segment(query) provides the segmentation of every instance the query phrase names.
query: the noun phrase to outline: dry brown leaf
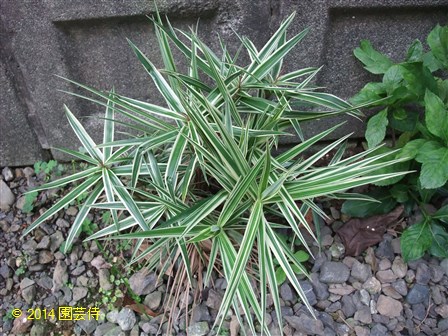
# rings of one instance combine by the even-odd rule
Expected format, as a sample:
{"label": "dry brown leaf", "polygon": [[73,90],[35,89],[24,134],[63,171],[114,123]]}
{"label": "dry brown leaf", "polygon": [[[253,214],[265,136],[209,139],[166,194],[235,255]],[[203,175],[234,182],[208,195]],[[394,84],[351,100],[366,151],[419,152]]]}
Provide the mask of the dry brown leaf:
{"label": "dry brown leaf", "polygon": [[367,218],[353,218],[343,225],[337,232],[345,246],[345,254],[349,256],[358,256],[369,247],[375,245],[383,240],[383,236],[389,226],[395,223],[403,212],[403,206],[399,206],[393,211],[388,214],[374,216]]}

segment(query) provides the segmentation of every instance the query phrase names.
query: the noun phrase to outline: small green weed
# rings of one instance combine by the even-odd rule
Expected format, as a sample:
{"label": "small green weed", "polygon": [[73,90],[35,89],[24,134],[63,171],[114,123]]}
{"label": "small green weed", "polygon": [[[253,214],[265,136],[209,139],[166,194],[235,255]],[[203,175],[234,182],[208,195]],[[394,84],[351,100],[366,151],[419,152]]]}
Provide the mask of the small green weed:
{"label": "small green weed", "polygon": [[49,160],[48,162],[42,161],[37,161],[34,165],[34,169],[36,174],[44,173],[45,177],[45,180],[47,181],[49,180],[51,175],[53,174],[56,176],[61,176],[64,170],[64,169],[63,165],[61,165],[55,160]]}
{"label": "small green weed", "polygon": [[27,213],[32,213],[34,208],[34,202],[36,201],[38,194],[37,190],[33,192],[27,193],[25,196],[25,201],[24,205],[22,209],[22,212]]}

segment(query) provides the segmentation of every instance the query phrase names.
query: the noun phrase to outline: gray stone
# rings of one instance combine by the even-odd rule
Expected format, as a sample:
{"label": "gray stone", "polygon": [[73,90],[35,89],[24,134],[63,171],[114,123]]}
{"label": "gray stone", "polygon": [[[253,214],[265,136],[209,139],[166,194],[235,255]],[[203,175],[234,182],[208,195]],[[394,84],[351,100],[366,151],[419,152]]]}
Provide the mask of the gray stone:
{"label": "gray stone", "polygon": [[156,291],[152,293],[151,293],[146,296],[144,300],[144,304],[152,310],[154,311],[157,310],[160,306],[162,298],[162,294],[160,291]]}
{"label": "gray stone", "polygon": [[116,328],[116,324],[109,322],[105,322],[107,323],[100,324],[97,326],[93,335],[96,336],[103,336],[108,332],[115,328]]}
{"label": "gray stone", "polygon": [[53,253],[47,250],[41,250],[39,253],[39,255],[38,260],[39,264],[46,264],[50,263],[54,260],[54,256]]}
{"label": "gray stone", "polygon": [[394,260],[395,256],[391,243],[389,240],[383,240],[378,246],[376,250],[376,253],[377,257],[382,258],[386,258],[390,260],[391,262]]}
{"label": "gray stone", "polygon": [[446,276],[447,275],[448,277],[448,257],[447,259],[443,259],[440,263],[440,267],[444,270]]}
{"label": "gray stone", "polygon": [[222,295],[213,289],[210,289],[208,293],[208,296],[205,305],[210,308],[215,310],[219,310],[222,300]]}
{"label": "gray stone", "polygon": [[76,267],[72,272],[71,270],[71,274],[74,276],[78,276],[84,273],[86,269],[87,268],[83,265]]}
{"label": "gray stone", "polygon": [[209,322],[213,319],[212,318],[207,307],[203,304],[202,304],[194,306],[192,311],[191,318],[191,323],[197,323],[195,322],[205,321]]}
{"label": "gray stone", "polygon": [[83,287],[74,287],[72,291],[73,298],[72,296],[73,301],[77,302],[86,297],[88,292],[87,288]]}
{"label": "gray stone", "polygon": [[420,284],[427,285],[429,282],[431,278],[431,273],[429,267],[425,263],[421,263],[417,266],[416,275],[416,282]]}
{"label": "gray stone", "polygon": [[431,279],[431,280],[433,283],[437,283],[441,281],[444,275],[444,271],[442,267],[438,265],[430,265]]}
{"label": "gray stone", "polygon": [[123,331],[122,330],[120,326],[116,326],[105,333],[104,336],[126,336],[126,333]]}
{"label": "gray stone", "polygon": [[342,304],[341,309],[344,314],[344,315],[346,318],[351,317],[355,314],[356,310],[356,307],[353,302],[352,296],[346,295],[348,296],[343,296],[341,299]]}
{"label": "gray stone", "polygon": [[58,218],[56,221],[56,225],[60,228],[68,228],[70,227],[70,223],[66,220],[62,218]]}
{"label": "gray stone", "polygon": [[2,170],[2,174],[5,181],[8,182],[13,180],[14,178],[14,176],[12,170],[8,167],[4,167]]}
{"label": "gray stone", "polygon": [[316,297],[319,300],[326,300],[329,296],[328,285],[325,284],[319,281],[319,277],[315,272],[310,275],[312,287]]}
{"label": "gray stone", "polygon": [[41,287],[48,290],[52,290],[51,289],[53,285],[53,280],[49,276],[45,275],[37,279],[37,284]]}
{"label": "gray stone", "polygon": [[425,285],[419,284],[415,284],[410,290],[406,297],[406,301],[410,304],[412,305],[420,303],[428,303],[429,297],[429,287]]}
{"label": "gray stone", "polygon": [[376,274],[376,278],[382,283],[389,283],[394,282],[397,278],[397,277],[393,271],[389,269],[389,270],[378,271]]}
{"label": "gray stone", "polygon": [[377,309],[380,314],[386,316],[390,318],[392,317],[396,317],[400,316],[403,309],[402,303],[390,297],[382,295],[380,295],[377,302]]}
{"label": "gray stone", "polygon": [[342,243],[338,242],[334,242],[330,247],[329,250],[332,257],[336,259],[340,259],[345,252],[345,247]]}
{"label": "gray stone", "polygon": [[15,200],[15,196],[14,195],[6,183],[2,180],[0,180],[0,210],[5,212],[8,211]]}
{"label": "gray stone", "polygon": [[384,325],[377,323],[371,328],[370,332],[370,336],[383,336],[388,335],[388,329]]}
{"label": "gray stone", "polygon": [[306,298],[308,301],[310,305],[315,305],[317,302],[317,298],[315,292],[314,292],[312,283],[307,280],[301,280],[303,281],[299,281],[299,285],[300,285],[304,293]]}
{"label": "gray stone", "polygon": [[404,278],[406,274],[408,269],[407,265],[403,260],[402,258],[397,256],[394,261],[392,265],[392,270],[397,277],[400,278]]}
{"label": "gray stone", "polygon": [[368,264],[365,264],[361,263],[357,260],[355,260],[352,266],[351,272],[351,276],[355,279],[361,282],[364,282],[372,275],[371,268]]}
{"label": "gray stone", "polygon": [[440,287],[436,286],[431,286],[431,296],[433,300],[435,305],[440,305],[442,304],[444,300],[444,296],[441,292],[441,291]]}
{"label": "gray stone", "polygon": [[35,284],[35,281],[27,277],[25,277],[25,279],[24,277],[20,283],[20,287],[22,290]]}
{"label": "gray stone", "polygon": [[2,276],[5,280],[9,278],[12,274],[12,272],[11,270],[6,263],[4,265],[3,263],[1,267],[0,268],[0,276]]}
{"label": "gray stone", "polygon": [[68,280],[67,266],[64,261],[60,260],[59,259],[55,267],[55,269],[53,275],[53,286],[52,291],[53,293],[61,289],[62,287]]}
{"label": "gray stone", "polygon": [[405,281],[401,279],[391,284],[392,286],[400,295],[405,296],[407,295],[408,291],[408,289]]}
{"label": "gray stone", "polygon": [[92,261],[90,260],[92,260],[94,256],[93,252],[89,251],[85,251],[82,256],[82,261],[88,263]]}
{"label": "gray stone", "polygon": [[424,304],[423,303],[419,303],[419,304],[412,305],[412,311],[413,317],[421,321],[423,321],[426,315],[426,308]]}
{"label": "gray stone", "polygon": [[131,309],[127,308],[123,308],[118,315],[116,323],[120,326],[123,331],[127,331],[131,330],[136,323],[137,322],[135,314]]}
{"label": "gray stone", "polygon": [[36,293],[36,289],[34,285],[32,285],[22,289],[22,296],[26,303],[31,304],[35,301],[34,300]]}
{"label": "gray stone", "polygon": [[280,287],[280,292],[281,298],[285,301],[293,301],[295,298],[294,294],[290,286],[285,282]]}
{"label": "gray stone", "polygon": [[107,321],[114,323],[117,323],[118,319],[119,312],[120,311],[114,310],[107,313],[106,316]]}
{"label": "gray stone", "polygon": [[191,325],[187,328],[187,334],[190,336],[203,336],[208,334],[210,330],[209,326],[207,322],[198,322]]}
{"label": "gray stone", "polygon": [[439,321],[438,322],[438,326],[437,324],[438,330],[439,331],[437,332],[442,333],[448,330],[448,319],[443,319]]}
{"label": "gray stone", "polygon": [[129,284],[133,292],[137,295],[146,295],[155,290],[157,281],[157,277],[155,273],[148,273],[142,270],[132,275],[129,279]]}
{"label": "gray stone", "polygon": [[320,273],[320,281],[324,283],[343,283],[347,281],[349,277],[350,273],[349,268],[345,264],[337,262],[326,262],[321,266]]}
{"label": "gray stone", "polygon": [[298,316],[286,316],[285,319],[291,327],[293,327],[296,331],[301,332],[307,335],[324,335],[324,327],[322,321],[312,318],[303,313]]}
{"label": "gray stone", "polygon": [[46,333],[46,329],[47,329],[45,325],[40,323],[38,324],[34,324],[31,329],[30,332],[30,336],[44,336]]}
{"label": "gray stone", "polygon": [[362,286],[362,288],[367,290],[370,294],[375,294],[380,292],[381,288],[381,283],[374,277],[370,277]]}
{"label": "gray stone", "polygon": [[89,335],[93,333],[97,327],[98,323],[97,323],[96,319],[92,318],[86,318],[85,320],[81,320],[77,322],[77,323],[86,334]]}
{"label": "gray stone", "polygon": [[371,314],[370,309],[369,307],[362,307],[362,308],[356,311],[354,315],[354,319],[364,324],[368,324],[372,323],[372,318]]}
{"label": "gray stone", "polygon": [[108,269],[99,269],[98,273],[100,288],[105,291],[109,291],[109,290],[113,289],[113,285],[111,283],[109,279],[110,277],[110,273]]}
{"label": "gray stone", "polygon": [[55,231],[50,237],[51,244],[50,245],[50,249],[53,253],[60,248],[60,247],[64,241],[64,237],[61,231]]}
{"label": "gray stone", "polygon": [[51,244],[50,237],[48,236],[44,236],[38,244],[37,243],[36,249],[38,250],[42,250],[49,249],[50,247],[50,242]]}
{"label": "gray stone", "polygon": [[391,286],[383,286],[382,288],[382,292],[386,295],[398,300],[402,299],[402,295],[401,295]]}

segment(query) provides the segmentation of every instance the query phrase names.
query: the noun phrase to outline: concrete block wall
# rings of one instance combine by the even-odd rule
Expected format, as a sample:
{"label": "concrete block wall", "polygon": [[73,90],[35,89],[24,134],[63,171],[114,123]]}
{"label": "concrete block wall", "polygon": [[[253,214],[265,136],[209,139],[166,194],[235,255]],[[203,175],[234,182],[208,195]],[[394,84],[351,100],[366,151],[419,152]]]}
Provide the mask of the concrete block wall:
{"label": "concrete block wall", "polygon": [[[78,148],[78,143],[65,118],[62,107],[64,103],[79,117],[86,128],[96,139],[101,139],[102,108],[61,93],[56,90],[77,90],[55,75],[61,76],[105,90],[115,87],[117,92],[135,98],[158,102],[160,98],[150,80],[128,46],[125,37],[129,38],[145,52],[157,65],[161,65],[158,48],[152,26],[146,16],[154,13],[153,0],[58,0],[24,1],[0,0],[0,166],[17,166],[30,164],[53,157],[59,160],[70,159],[56,150],[57,147]],[[404,57],[407,46],[416,38],[424,40],[428,33],[437,23],[446,24],[448,9],[448,0],[172,0],[157,0],[158,9],[168,15],[175,27],[184,28],[199,23],[199,32],[206,43],[218,49],[217,33],[234,49],[240,45],[231,30],[250,37],[260,47],[283,19],[293,11],[298,11],[291,33],[297,33],[307,27],[311,28],[310,33],[285,62],[288,70],[308,66],[324,66],[317,80],[319,84],[328,87],[327,91],[348,99],[366,83],[372,79],[355,59],[352,52],[362,39],[370,39],[376,48],[397,60]],[[362,135],[363,124],[348,118],[348,123],[335,137],[353,131],[358,136]],[[305,125],[306,132],[313,135],[336,121],[326,120]]]}

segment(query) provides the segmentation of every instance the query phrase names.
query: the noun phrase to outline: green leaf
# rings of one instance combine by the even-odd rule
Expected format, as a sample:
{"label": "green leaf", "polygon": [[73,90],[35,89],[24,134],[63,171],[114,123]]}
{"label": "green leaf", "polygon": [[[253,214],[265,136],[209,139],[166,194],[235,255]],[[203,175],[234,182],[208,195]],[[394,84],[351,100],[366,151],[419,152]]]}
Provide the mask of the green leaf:
{"label": "green leaf", "polygon": [[369,217],[374,215],[385,214],[391,211],[395,206],[396,202],[392,196],[387,190],[383,189],[376,189],[366,194],[368,196],[378,201],[378,202],[367,201],[363,200],[348,200],[344,202],[341,209],[342,213],[343,213],[352,217],[357,217],[362,218]]}
{"label": "green leaf", "polygon": [[389,58],[378,52],[372,47],[371,43],[367,40],[361,40],[361,46],[354,50],[354,55],[365,65],[365,69],[370,72],[374,74],[384,74],[393,64]]}
{"label": "green leaf", "polygon": [[422,61],[423,55],[423,46],[420,40],[416,39],[411,45],[408,49],[406,59],[407,62],[418,62]]}
{"label": "green leaf", "polygon": [[448,205],[445,205],[436,212],[432,217],[432,218],[437,219],[443,222],[448,224]]}
{"label": "green leaf", "polygon": [[427,40],[427,42],[431,49],[431,51],[435,58],[446,68],[448,68],[448,26],[440,27],[442,26],[438,25],[429,33]]}
{"label": "green leaf", "polygon": [[427,89],[424,97],[425,107],[425,119],[426,125],[429,131],[434,135],[444,140],[446,145],[448,145],[448,110],[443,101],[436,95],[432,92]]}
{"label": "green leaf", "polygon": [[442,187],[448,181],[448,147],[442,147],[439,143],[432,141],[428,141],[420,147],[420,150],[416,157],[416,161],[422,163],[422,166],[419,180],[422,188],[431,189]]}
{"label": "green leaf", "polygon": [[360,105],[368,103],[371,103],[370,107],[371,106],[383,105],[384,103],[383,98],[387,95],[385,83],[377,83],[373,82],[365,85],[355,96],[350,99],[350,102],[355,105]]}
{"label": "green leaf", "polygon": [[389,113],[389,126],[392,128],[401,132],[411,132],[415,131],[417,122],[418,122],[419,115],[416,111],[408,110],[401,108],[392,109],[392,113]]}
{"label": "green leaf", "polygon": [[407,143],[397,155],[397,158],[405,158],[414,159],[420,152],[420,148],[428,141],[424,139],[416,139]]}
{"label": "green leaf", "polygon": [[388,124],[387,108],[370,118],[367,124],[367,128],[365,136],[368,142],[369,149],[375,147],[381,143],[384,140],[386,132],[386,128]]}
{"label": "green leaf", "polygon": [[391,195],[397,202],[402,203],[403,203],[409,200],[409,189],[408,185],[402,184],[396,184],[390,189],[390,193]]}
{"label": "green leaf", "polygon": [[279,266],[276,270],[275,274],[275,278],[278,285],[279,286],[285,282],[286,280],[286,274],[284,270],[280,267]]}
{"label": "green leaf", "polygon": [[[402,162],[404,161],[393,164],[385,166],[375,171],[375,173],[382,174],[387,174],[402,171],[406,171],[409,167],[409,161]],[[393,177],[373,183],[378,186],[385,186],[397,183],[399,181],[405,176],[404,175]],[[392,152],[392,150],[386,147],[381,147],[376,149],[374,153],[375,154]],[[390,161],[390,157],[384,157],[377,161],[386,163],[386,162]]]}
{"label": "green leaf", "polygon": [[439,258],[448,258],[448,234],[445,229],[441,225],[434,223],[433,222],[430,228],[432,234],[433,240],[430,250],[430,253],[434,256],[438,257]]}
{"label": "green leaf", "polygon": [[424,222],[413,225],[407,228],[403,233],[400,239],[400,243],[402,252],[403,260],[406,262],[417,259],[421,258],[428,249],[430,249],[433,240],[431,231],[428,224]]}
{"label": "green leaf", "polygon": [[304,251],[300,250],[296,252],[295,251],[294,255],[297,261],[301,263],[308,261],[310,257],[310,255]]}

